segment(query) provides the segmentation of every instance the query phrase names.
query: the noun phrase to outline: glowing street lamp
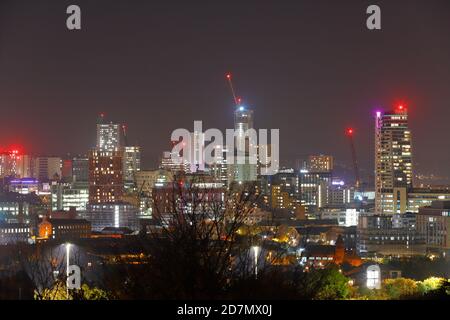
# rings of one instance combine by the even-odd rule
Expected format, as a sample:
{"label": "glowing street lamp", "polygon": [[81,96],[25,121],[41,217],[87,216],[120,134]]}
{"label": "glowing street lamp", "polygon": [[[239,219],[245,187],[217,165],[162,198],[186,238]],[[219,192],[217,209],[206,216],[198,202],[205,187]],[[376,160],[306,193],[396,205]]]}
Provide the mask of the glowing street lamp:
{"label": "glowing street lamp", "polygon": [[254,267],[255,279],[257,279],[258,273],[258,259],[261,248],[262,247],[256,246],[252,246],[251,248],[253,252],[254,256]]}
{"label": "glowing street lamp", "polygon": [[67,278],[66,282],[66,286],[67,300],[69,300],[69,287],[68,283],[69,275],[70,257],[70,251],[71,245],[70,243],[66,243],[66,274]]}

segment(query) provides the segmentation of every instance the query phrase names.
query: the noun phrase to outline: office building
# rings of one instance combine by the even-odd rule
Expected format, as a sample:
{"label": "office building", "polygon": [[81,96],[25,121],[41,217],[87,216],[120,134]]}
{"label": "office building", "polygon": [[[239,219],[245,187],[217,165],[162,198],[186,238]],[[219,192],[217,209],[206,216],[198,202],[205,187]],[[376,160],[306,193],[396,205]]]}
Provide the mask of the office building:
{"label": "office building", "polygon": [[134,206],[127,203],[103,203],[101,204],[88,204],[86,210],[86,211],[80,213],[81,217],[91,222],[92,230],[95,231],[101,231],[106,228],[128,228],[135,231],[139,230],[139,215],[140,217],[139,209]]}
{"label": "office building", "polygon": [[327,194],[328,190],[332,183],[332,172],[312,172],[308,170],[302,169],[299,174],[300,193],[302,206],[303,204],[309,213],[317,211],[317,209],[326,206],[328,199]]}
{"label": "office building", "polygon": [[225,145],[225,147],[221,146],[217,146],[215,152],[214,157],[214,161],[208,168],[211,175],[215,178],[217,182],[221,182],[224,186],[228,186],[229,177],[228,168],[229,167],[227,163],[226,155],[228,151],[228,149]]}
{"label": "office building", "polygon": [[329,172],[333,171],[334,164],[333,161],[333,157],[328,155],[310,155],[308,161],[308,169],[313,172]]}
{"label": "office building", "polygon": [[32,159],[32,177],[37,179],[42,182],[54,180],[60,180],[62,176],[62,159],[59,157],[36,157]]}
{"label": "office building", "polygon": [[124,146],[123,168],[124,182],[128,185],[133,185],[135,181],[135,176],[141,169],[141,154],[140,147],[136,146]]}
{"label": "office building", "polygon": [[115,203],[120,202],[124,191],[123,172],[123,151],[111,151],[91,150],[89,157],[89,201],[91,204],[110,203]]}
{"label": "office building", "polygon": [[104,120],[104,115],[100,115],[99,123],[97,125],[97,144],[96,149],[100,151],[106,151],[110,152],[117,151],[122,147],[122,127],[120,124],[116,124],[111,122],[106,124]]}
{"label": "office building", "polygon": [[0,245],[6,245],[20,243],[25,243],[29,241],[31,236],[31,232],[29,224],[19,223],[6,223],[0,222]]}
{"label": "office building", "polygon": [[431,205],[429,206],[419,208],[419,211],[417,215],[417,231],[424,237],[427,248],[439,251],[445,250],[447,253],[450,248],[450,238],[449,234],[450,228],[450,200],[445,201],[433,201]]}
{"label": "office building", "polygon": [[74,157],[72,160],[72,180],[75,182],[88,182],[89,178],[89,158],[85,156],[80,156],[78,157]]}
{"label": "office building", "polygon": [[17,150],[12,150],[0,153],[0,178],[7,177],[24,178],[32,176],[31,159],[30,155],[23,155]]}
{"label": "office building", "polygon": [[57,211],[62,210],[67,211],[71,209],[69,208],[74,208],[78,211],[82,211],[86,210],[86,206],[89,201],[89,184],[85,182],[61,183],[55,182],[51,186],[51,193],[52,211]]}
{"label": "office building", "polygon": [[426,250],[424,238],[418,231],[416,225],[416,215],[411,213],[404,214],[384,215],[366,213],[368,214],[359,214],[357,233],[358,253],[363,256],[408,256],[421,255],[425,254]]}
{"label": "office building", "polygon": [[181,158],[181,159],[180,163],[177,163],[172,156],[172,152],[170,151],[165,151],[167,152],[163,152],[163,156],[162,156],[159,168],[165,170],[175,173],[179,172],[190,173],[190,170],[191,166],[188,160],[187,159]]}

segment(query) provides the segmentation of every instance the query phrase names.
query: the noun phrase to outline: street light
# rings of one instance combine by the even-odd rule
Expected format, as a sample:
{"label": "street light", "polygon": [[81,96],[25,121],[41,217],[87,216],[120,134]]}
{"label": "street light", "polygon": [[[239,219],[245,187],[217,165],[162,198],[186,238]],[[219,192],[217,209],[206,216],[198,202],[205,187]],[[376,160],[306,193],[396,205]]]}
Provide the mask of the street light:
{"label": "street light", "polygon": [[252,246],[252,248],[251,248],[254,254],[254,267],[255,279],[257,279],[258,273],[258,261],[259,253],[261,249],[259,246]]}
{"label": "street light", "polygon": [[70,243],[66,243],[66,274],[67,278],[66,282],[66,286],[67,300],[69,300],[69,284],[68,286],[69,275],[70,257],[70,251],[71,245]]}

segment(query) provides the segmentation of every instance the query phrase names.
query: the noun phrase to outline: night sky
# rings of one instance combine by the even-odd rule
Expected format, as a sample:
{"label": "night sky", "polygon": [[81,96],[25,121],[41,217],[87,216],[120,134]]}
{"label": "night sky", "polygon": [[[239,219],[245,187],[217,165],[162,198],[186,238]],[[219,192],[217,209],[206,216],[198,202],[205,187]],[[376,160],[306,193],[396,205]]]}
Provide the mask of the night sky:
{"label": "night sky", "polygon": [[[233,71],[236,89],[247,105],[255,111],[255,127],[260,128],[280,128],[281,156],[285,163],[295,165],[296,159],[312,153],[332,154],[341,165],[351,165],[350,148],[344,134],[345,127],[352,126],[356,129],[356,144],[360,165],[366,173],[373,169],[374,149],[374,109],[389,107],[399,101],[407,103],[410,112],[415,170],[421,173],[450,177],[450,0],[397,1],[251,0],[214,1],[210,0],[88,1],[0,0],[0,146],[22,143],[27,153],[57,155],[84,153],[95,144],[95,124],[99,112],[105,112],[109,120],[126,123],[129,128],[129,140],[143,147],[144,167],[154,167],[162,151],[168,150],[170,134],[174,128],[193,129],[193,120],[203,120],[204,128],[233,128],[233,101],[224,76],[227,71]],[[66,7],[75,3],[82,8],[82,31],[69,31],[66,27]],[[382,31],[366,30],[366,7],[377,3],[382,9]]]}

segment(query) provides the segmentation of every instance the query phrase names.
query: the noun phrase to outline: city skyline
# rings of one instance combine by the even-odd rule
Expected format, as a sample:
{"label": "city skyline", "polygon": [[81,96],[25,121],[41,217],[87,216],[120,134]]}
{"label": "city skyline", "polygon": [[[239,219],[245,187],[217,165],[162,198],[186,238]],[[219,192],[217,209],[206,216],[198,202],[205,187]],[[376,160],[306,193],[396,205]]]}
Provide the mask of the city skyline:
{"label": "city skyline", "polygon": [[[128,6],[121,2],[107,5],[108,13],[101,12],[102,2],[94,4],[82,1],[86,28],[75,35],[56,27],[62,18],[57,14],[65,4],[2,1],[1,5],[0,64],[4,71],[0,76],[0,103],[9,108],[11,121],[4,117],[0,131],[0,145],[21,145],[30,153],[63,155],[85,153],[94,146],[95,123],[99,113],[104,112],[111,121],[128,124],[130,144],[142,146],[143,167],[156,167],[162,152],[170,148],[170,132],[175,128],[189,126],[195,120],[202,120],[208,127],[229,128],[233,126],[233,100],[224,77],[227,72],[234,72],[237,93],[255,113],[255,127],[280,128],[280,158],[293,166],[297,158],[310,154],[332,154],[338,163],[351,167],[351,159],[344,131],[349,126],[356,128],[355,140],[361,171],[373,172],[373,118],[375,109],[389,109],[400,101],[408,105],[414,142],[414,165],[416,173],[449,177],[449,151],[435,143],[444,130],[448,112],[444,102],[450,100],[443,84],[447,83],[450,66],[446,58],[450,51],[445,32],[448,22],[439,12],[404,8],[397,4],[383,4],[383,30],[378,34],[367,34],[363,28],[364,17],[355,13],[364,9],[364,4],[288,3],[278,7],[268,0],[258,5],[258,14],[253,13],[254,3],[209,6],[201,1],[190,4],[141,4]],[[443,1],[436,1],[435,6],[444,9],[449,5]],[[175,19],[185,27],[180,28],[170,22]],[[138,21],[148,14],[148,24]],[[21,21],[21,27],[17,29],[15,17]],[[41,29],[32,29],[39,21]],[[9,33],[14,26],[14,39]],[[315,35],[307,34],[310,27]],[[101,56],[108,51],[107,58]]]}
{"label": "city skyline", "polygon": [[[78,301],[111,300],[146,300],[145,310],[168,316],[204,318],[252,316],[272,317],[282,310],[294,314],[305,301],[450,300],[450,158],[448,121],[450,94],[450,2],[446,0],[371,1],[367,0],[244,0],[217,1],[205,0],[95,0],[0,0],[0,191],[0,300],[55,300]],[[289,300],[290,304],[277,305],[270,300]]]}

